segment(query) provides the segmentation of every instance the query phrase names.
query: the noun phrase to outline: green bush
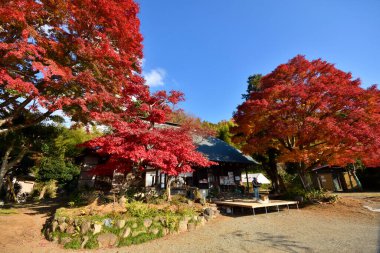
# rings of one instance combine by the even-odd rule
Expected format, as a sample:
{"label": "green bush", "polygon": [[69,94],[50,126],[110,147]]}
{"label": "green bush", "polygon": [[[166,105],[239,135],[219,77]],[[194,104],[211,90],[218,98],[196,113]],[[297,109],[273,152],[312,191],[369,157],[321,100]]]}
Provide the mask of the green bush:
{"label": "green bush", "polygon": [[159,212],[157,209],[151,208],[146,204],[142,202],[137,201],[133,201],[131,202],[126,204],[127,212],[130,216],[138,218],[147,218],[156,216],[160,213]]}
{"label": "green bush", "polygon": [[33,189],[33,193],[32,194],[34,197],[35,198],[39,200],[45,198],[49,198],[51,199],[56,198],[58,186],[57,185],[57,181],[55,180],[49,180],[51,181],[44,182],[40,182],[36,183]]}
{"label": "green bush", "polygon": [[310,190],[312,191],[305,192],[305,194],[304,196],[307,201],[311,201],[326,202],[332,203],[336,201],[338,198],[338,196],[322,190]]}
{"label": "green bush", "polygon": [[325,202],[334,203],[338,198],[338,196],[336,195],[323,190],[314,190],[306,191],[306,190],[294,187],[294,188],[288,190],[287,195],[287,197],[293,199],[296,197],[302,197],[304,202],[310,202],[308,203],[317,202]]}
{"label": "green bush", "polygon": [[84,206],[89,204],[93,202],[97,199],[101,202],[106,202],[106,198],[105,200],[104,195],[101,191],[87,190],[77,190],[70,195],[68,205],[71,207],[75,207]]}

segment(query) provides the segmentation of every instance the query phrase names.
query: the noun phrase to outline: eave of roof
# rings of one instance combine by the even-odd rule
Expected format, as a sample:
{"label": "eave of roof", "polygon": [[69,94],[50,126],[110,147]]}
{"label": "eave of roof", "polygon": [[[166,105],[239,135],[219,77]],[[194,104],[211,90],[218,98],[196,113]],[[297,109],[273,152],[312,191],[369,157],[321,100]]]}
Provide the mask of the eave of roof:
{"label": "eave of roof", "polygon": [[194,142],[197,146],[197,150],[206,156],[209,160],[217,162],[241,163],[244,164],[261,164],[255,160],[251,157],[242,153],[241,151],[235,148],[223,141],[214,137],[208,137],[194,136],[193,139]]}

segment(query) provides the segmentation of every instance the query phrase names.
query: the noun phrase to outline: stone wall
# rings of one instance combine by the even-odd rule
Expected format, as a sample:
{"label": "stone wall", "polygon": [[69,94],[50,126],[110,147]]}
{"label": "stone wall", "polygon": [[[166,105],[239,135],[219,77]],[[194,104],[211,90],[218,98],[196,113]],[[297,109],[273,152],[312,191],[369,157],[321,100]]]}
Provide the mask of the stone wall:
{"label": "stone wall", "polygon": [[48,220],[43,230],[46,238],[51,241],[61,244],[66,248],[74,249],[85,248],[89,249],[122,246],[142,243],[146,241],[162,237],[170,234],[181,233],[194,230],[206,224],[211,219],[215,218],[219,213],[215,205],[204,208],[202,214],[191,216],[169,216],[145,218],[127,218],[120,215],[116,217],[111,217],[107,216],[101,217],[96,216],[76,217],[54,217]]}

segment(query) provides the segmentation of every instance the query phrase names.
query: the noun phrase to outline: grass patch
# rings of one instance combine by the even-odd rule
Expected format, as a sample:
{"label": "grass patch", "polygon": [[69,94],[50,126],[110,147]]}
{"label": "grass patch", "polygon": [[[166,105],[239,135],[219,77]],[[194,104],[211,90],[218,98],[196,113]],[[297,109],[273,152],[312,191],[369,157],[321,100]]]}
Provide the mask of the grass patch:
{"label": "grass patch", "polygon": [[155,235],[151,233],[142,233],[144,234],[140,234],[134,237],[129,237],[120,239],[119,244],[118,242],[118,247],[127,246],[134,244],[140,244],[157,238],[162,237],[162,233],[157,233],[159,234]]}
{"label": "grass patch", "polygon": [[84,247],[87,249],[97,249],[99,246],[97,239],[97,236],[94,236],[90,237],[88,241],[85,245]]}
{"label": "grass patch", "polygon": [[80,249],[81,247],[81,242],[80,238],[76,238],[78,237],[74,238],[69,242],[64,245],[64,248],[67,249]]}
{"label": "grass patch", "polygon": [[18,213],[17,210],[13,209],[0,209],[0,215],[5,215],[16,214]]}

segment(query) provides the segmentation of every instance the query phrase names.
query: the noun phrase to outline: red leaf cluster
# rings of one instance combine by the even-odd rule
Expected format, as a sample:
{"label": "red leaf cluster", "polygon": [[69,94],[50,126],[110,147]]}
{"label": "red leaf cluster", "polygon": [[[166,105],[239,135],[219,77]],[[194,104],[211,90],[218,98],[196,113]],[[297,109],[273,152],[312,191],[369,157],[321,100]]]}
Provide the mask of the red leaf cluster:
{"label": "red leaf cluster", "polygon": [[[92,120],[91,113],[98,113],[120,111],[120,97],[128,87],[136,85],[136,92],[142,92],[144,80],[140,75],[141,69],[140,64],[142,57],[142,36],[139,31],[138,6],[133,0],[57,0],[53,1],[47,0],[34,1],[30,0],[0,1],[0,102],[2,106],[8,106],[7,111],[1,118],[14,117],[17,112],[26,107],[14,101],[27,101],[27,105],[32,104],[36,107],[52,112],[61,109],[75,121],[87,122]],[[6,119],[7,125],[11,128],[10,119]]]}
{"label": "red leaf cluster", "polygon": [[116,169],[120,172],[129,172],[134,169],[145,170],[148,166],[161,169],[163,173],[170,175],[176,176],[180,173],[191,172],[193,167],[207,167],[214,164],[206,159],[201,153],[197,152],[188,131],[178,127],[157,126],[152,129],[150,122],[140,121],[141,122],[131,123],[120,122],[114,124],[115,133],[97,138],[86,143],[85,146],[96,149],[99,154],[104,155],[109,155],[110,157],[106,164],[98,166],[94,172],[96,174],[107,174]]}

